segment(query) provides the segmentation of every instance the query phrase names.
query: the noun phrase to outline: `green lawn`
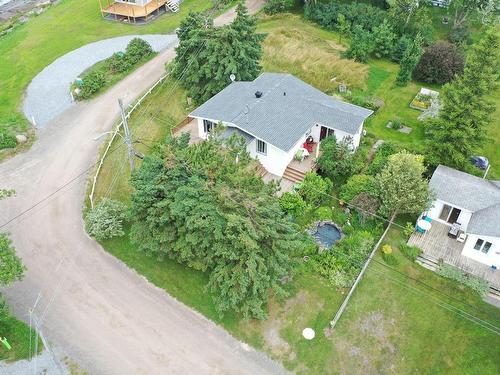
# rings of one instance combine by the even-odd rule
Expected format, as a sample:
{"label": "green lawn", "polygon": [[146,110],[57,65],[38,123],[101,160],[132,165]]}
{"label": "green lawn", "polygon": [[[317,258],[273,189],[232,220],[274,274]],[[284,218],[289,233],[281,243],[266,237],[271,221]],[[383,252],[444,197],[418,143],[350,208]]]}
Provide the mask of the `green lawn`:
{"label": "green lawn", "polygon": [[[30,333],[28,325],[12,316],[0,322],[0,336],[7,338],[8,342],[11,346],[10,351],[0,342],[0,360],[4,360],[8,362],[30,358]],[[32,353],[34,353],[35,331],[32,331]],[[40,353],[44,346],[39,338],[38,348]]]}
{"label": "green lawn", "polygon": [[21,112],[23,91],[34,76],[57,58],[72,50],[91,42],[120,35],[133,34],[162,33],[171,33],[190,10],[202,10],[211,7],[211,2],[203,0],[186,0],[182,3],[180,12],[165,14],[149,24],[142,26],[136,26],[102,19],[99,9],[99,3],[95,0],[63,0],[58,4],[53,6],[41,15],[20,26],[10,33],[0,39],[0,55],[2,59],[0,66],[0,127],[18,131],[26,130],[29,126]]}

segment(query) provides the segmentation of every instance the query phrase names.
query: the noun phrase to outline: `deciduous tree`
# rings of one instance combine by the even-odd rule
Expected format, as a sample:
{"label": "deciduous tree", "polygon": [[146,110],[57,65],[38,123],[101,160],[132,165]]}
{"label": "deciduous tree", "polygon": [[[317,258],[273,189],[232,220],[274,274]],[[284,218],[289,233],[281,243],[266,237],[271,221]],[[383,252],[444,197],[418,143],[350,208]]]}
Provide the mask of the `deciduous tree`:
{"label": "deciduous tree", "polygon": [[411,154],[405,151],[389,156],[387,165],[376,178],[379,186],[381,205],[380,210],[381,214],[389,217],[401,213],[418,213],[426,209],[429,203],[430,197],[430,192],[428,182],[422,177],[425,170],[423,162],[423,156]]}
{"label": "deciduous tree", "polygon": [[413,73],[414,78],[423,82],[432,83],[444,84],[452,81],[455,76],[463,72],[464,64],[464,58],[457,50],[456,45],[441,41],[425,49]]}

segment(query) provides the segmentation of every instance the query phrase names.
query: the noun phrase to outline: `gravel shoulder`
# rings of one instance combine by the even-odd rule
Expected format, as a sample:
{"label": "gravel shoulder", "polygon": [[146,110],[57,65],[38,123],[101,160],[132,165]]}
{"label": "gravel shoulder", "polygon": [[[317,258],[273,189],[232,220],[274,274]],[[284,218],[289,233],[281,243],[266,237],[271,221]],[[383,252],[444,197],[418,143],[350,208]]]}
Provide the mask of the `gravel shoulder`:
{"label": "gravel shoulder", "polygon": [[135,37],[139,37],[149,42],[155,51],[159,52],[171,47],[177,42],[177,37],[173,35],[133,35],[107,39],[88,44],[66,54],[56,60],[39,73],[31,82],[27,88],[23,108],[25,116],[35,125],[39,128],[43,128],[52,120],[61,114],[74,104],[70,92],[70,85],[81,73],[95,64],[109,57],[115,52],[124,51],[129,41]]}

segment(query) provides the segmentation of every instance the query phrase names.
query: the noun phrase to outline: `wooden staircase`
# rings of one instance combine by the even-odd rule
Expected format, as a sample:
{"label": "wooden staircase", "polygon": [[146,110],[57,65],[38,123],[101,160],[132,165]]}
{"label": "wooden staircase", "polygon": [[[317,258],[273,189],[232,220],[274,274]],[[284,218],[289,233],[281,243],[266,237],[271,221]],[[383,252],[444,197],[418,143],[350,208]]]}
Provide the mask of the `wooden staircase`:
{"label": "wooden staircase", "polygon": [[167,0],[165,5],[170,11],[175,13],[179,11],[179,0]]}
{"label": "wooden staircase", "polygon": [[304,181],[305,173],[289,165],[286,169],[283,175],[283,178],[293,182],[296,183]]}
{"label": "wooden staircase", "polygon": [[257,163],[256,170],[256,174],[261,177],[263,177],[267,174],[267,170],[265,168],[261,163],[257,161],[258,165]]}

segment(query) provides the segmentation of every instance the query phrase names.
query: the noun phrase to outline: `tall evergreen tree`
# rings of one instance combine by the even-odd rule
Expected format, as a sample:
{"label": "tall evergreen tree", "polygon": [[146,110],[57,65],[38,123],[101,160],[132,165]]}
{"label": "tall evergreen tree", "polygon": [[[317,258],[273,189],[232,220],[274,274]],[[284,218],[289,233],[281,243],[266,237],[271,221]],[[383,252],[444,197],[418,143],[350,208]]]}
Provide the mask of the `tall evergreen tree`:
{"label": "tall evergreen tree", "polygon": [[196,102],[200,103],[205,101],[220,91],[230,83],[230,75],[234,74],[237,80],[254,80],[261,71],[259,63],[262,53],[261,43],[264,36],[256,33],[256,18],[248,14],[247,10],[241,2],[237,7],[237,17],[230,26],[214,27],[213,19],[201,14],[191,14],[182,24],[177,34],[179,38],[179,44],[172,72],[174,77],[180,81],[183,87],[187,89],[188,93]]}
{"label": "tall evergreen tree", "polygon": [[132,178],[132,185],[135,191],[132,197],[133,222],[131,233],[132,239],[141,249],[159,258],[166,256],[190,267],[207,272],[209,277],[208,288],[213,292],[217,310],[221,313],[231,310],[239,312],[246,316],[261,318],[265,317],[265,307],[270,290],[277,295],[284,295],[284,290],[280,280],[291,272],[291,254],[300,250],[302,243],[298,241],[296,227],[285,218],[275,193],[275,186],[265,184],[255,173],[255,163],[248,154],[243,143],[235,139],[225,142],[224,148],[218,138],[216,128],[210,140],[189,146],[189,136],[170,141],[154,154],[145,158],[140,168]]}
{"label": "tall evergreen tree", "polygon": [[500,45],[499,35],[493,27],[484,33],[482,38],[475,44],[467,57],[463,74],[459,76],[452,82],[444,86],[440,98],[442,106],[438,118],[426,124],[427,148],[429,162],[434,165],[443,164],[460,169],[467,169],[469,158],[474,152],[485,140],[487,126],[491,121],[491,116],[495,108],[493,103],[488,99],[489,95],[497,89],[499,74],[499,49]]}
{"label": "tall evergreen tree", "polygon": [[410,80],[412,75],[413,71],[418,63],[423,52],[422,44],[423,42],[421,35],[417,35],[414,40],[410,42],[408,46],[404,52],[402,58],[400,62],[400,69],[396,78],[396,84],[399,86],[406,86]]}

